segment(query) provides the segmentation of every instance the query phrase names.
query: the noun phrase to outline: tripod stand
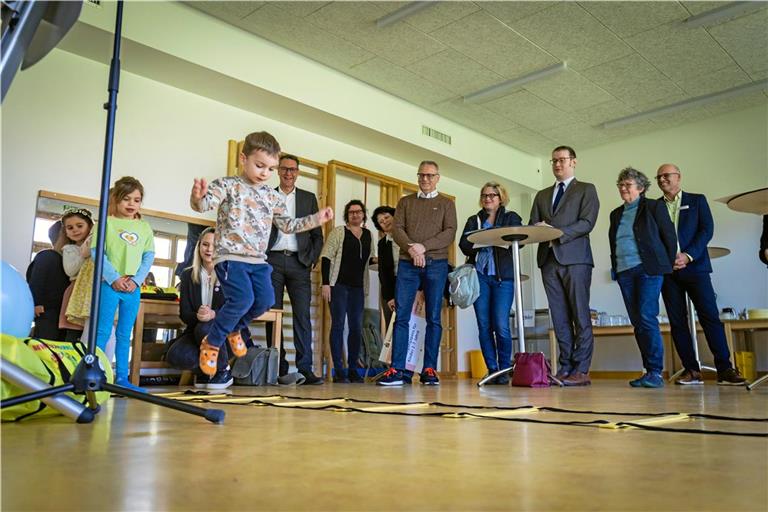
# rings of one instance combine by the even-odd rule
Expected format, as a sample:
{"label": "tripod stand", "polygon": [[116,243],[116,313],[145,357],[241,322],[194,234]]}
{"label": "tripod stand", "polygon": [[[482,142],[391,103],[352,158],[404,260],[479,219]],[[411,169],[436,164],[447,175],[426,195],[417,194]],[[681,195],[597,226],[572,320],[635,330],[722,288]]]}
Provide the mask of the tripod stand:
{"label": "tripod stand", "polygon": [[[211,422],[220,423],[224,421],[225,412],[217,409],[207,409],[147,394],[107,382],[106,375],[99,363],[99,358],[95,356],[97,326],[98,322],[106,227],[114,136],[115,119],[120,70],[120,53],[123,0],[118,0],[113,52],[110,68],[108,90],[109,98],[104,107],[108,112],[105,140],[97,238],[96,255],[94,262],[94,279],[91,300],[92,307],[89,322],[90,332],[95,334],[89,336],[87,351],[73,373],[70,382],[59,386],[48,387],[44,384],[11,363],[3,361],[3,373],[15,375],[15,379],[10,378],[11,382],[34,391],[4,400],[0,404],[0,409],[35,400],[43,400],[64,414],[83,423],[91,422],[100,409],[95,393],[99,391],[105,391],[203,417]],[[69,392],[86,395],[88,408],[81,408],[80,404],[73,405],[68,397],[57,396]]]}

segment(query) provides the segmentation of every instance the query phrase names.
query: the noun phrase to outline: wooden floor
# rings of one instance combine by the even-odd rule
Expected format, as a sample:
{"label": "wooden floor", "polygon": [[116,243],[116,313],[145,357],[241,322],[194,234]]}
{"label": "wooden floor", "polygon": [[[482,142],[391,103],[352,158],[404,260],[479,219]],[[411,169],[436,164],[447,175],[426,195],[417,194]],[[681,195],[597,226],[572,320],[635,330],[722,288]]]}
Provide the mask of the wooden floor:
{"label": "wooden floor", "polygon": [[[144,511],[243,510],[513,510],[764,511],[768,509],[768,439],[560,426],[479,419],[444,419],[227,405],[224,425],[213,425],[199,418],[135,401],[112,398],[93,424],[79,426],[62,417],[2,425],[2,510],[140,510]],[[234,394],[279,394],[309,397],[349,397],[388,401],[437,401],[460,404],[552,406],[580,410],[707,413],[748,417],[768,417],[768,385],[749,392],[742,388],[670,386],[663,390],[630,389],[624,381],[598,380],[591,388],[539,389],[490,387],[481,391],[470,381],[445,381],[437,389],[417,385],[399,389],[360,385],[332,385],[292,388],[234,388]],[[768,432],[768,424],[691,420],[669,426],[737,431]],[[540,412],[525,417],[561,420],[594,419],[599,416]]]}

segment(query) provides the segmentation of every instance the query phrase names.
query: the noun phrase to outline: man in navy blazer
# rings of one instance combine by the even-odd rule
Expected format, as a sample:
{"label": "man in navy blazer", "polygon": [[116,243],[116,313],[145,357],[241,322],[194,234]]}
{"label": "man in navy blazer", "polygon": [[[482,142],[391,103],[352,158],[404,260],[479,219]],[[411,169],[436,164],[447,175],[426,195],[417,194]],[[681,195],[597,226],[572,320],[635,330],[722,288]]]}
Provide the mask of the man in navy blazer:
{"label": "man in navy blazer", "polygon": [[[296,352],[296,367],[305,378],[305,384],[323,384],[322,380],[314,375],[313,370],[311,318],[310,312],[311,298],[311,269],[317,261],[323,246],[323,236],[321,228],[317,227],[309,231],[295,234],[280,233],[273,225],[268,243],[267,262],[273,267],[271,278],[275,293],[275,307],[279,309],[283,308],[283,292],[287,289],[292,309],[294,336],[294,345]],[[277,189],[284,197],[289,216],[296,218],[318,212],[317,198],[313,193],[296,187],[300,163],[298,157],[284,153],[279,160],[278,173],[280,184]],[[284,350],[281,350],[280,375],[287,374],[288,368]],[[271,339],[271,325],[267,324],[267,339]]]}
{"label": "man in navy blazer", "polygon": [[550,162],[556,182],[537,193],[533,201],[529,223],[536,225],[550,225],[561,230],[564,234],[554,241],[539,244],[537,257],[547,298],[554,331],[558,341],[559,355],[557,377],[567,386],[582,386],[591,384],[589,372],[593,350],[593,336],[589,306],[592,271],[594,265],[589,236],[595,225],[599,210],[599,202],[595,185],[578,181],[574,176],[577,163],[575,150],[568,146],[559,146],[553,150]]}
{"label": "man in navy blazer", "polygon": [[694,352],[693,341],[689,330],[686,294],[691,298],[710,349],[713,354],[717,371],[717,380],[719,385],[744,385],[745,380],[732,365],[723,325],[719,318],[715,295],[710,276],[712,269],[707,249],[707,245],[713,236],[714,226],[712,215],[704,195],[681,191],[681,171],[675,164],[663,164],[658,169],[656,179],[664,194],[661,198],[665,203],[678,235],[678,248],[672,274],[666,274],[662,288],[662,294],[669,318],[673,341],[686,371],[675,383],[683,385],[703,384],[700,368]]}

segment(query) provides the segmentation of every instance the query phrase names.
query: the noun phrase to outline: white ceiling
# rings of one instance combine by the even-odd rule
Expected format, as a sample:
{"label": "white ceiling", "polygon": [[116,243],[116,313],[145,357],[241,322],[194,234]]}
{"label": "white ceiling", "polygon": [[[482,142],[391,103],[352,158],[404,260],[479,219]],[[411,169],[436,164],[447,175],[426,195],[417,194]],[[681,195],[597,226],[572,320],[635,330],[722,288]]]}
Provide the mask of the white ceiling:
{"label": "white ceiling", "polygon": [[[188,5],[507,144],[535,154],[547,154],[554,145],[565,144],[583,148],[768,102],[767,89],[608,130],[599,126],[604,122],[768,78],[768,3],[744,15],[707,28],[686,28],[681,22],[688,17],[720,7],[730,2],[620,2],[440,2],[385,28],[376,28],[376,20],[408,4],[404,2],[192,2]],[[569,68],[562,73],[526,84],[505,96],[479,104],[465,104],[461,96],[535,71],[565,60]]]}

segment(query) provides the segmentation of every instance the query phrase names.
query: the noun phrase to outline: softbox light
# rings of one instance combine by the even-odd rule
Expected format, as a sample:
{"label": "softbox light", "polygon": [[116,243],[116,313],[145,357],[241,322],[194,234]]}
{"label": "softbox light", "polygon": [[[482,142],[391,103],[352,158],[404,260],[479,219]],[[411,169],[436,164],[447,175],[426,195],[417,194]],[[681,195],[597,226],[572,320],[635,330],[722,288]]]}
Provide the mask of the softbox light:
{"label": "softbox light", "polygon": [[20,0],[18,1],[2,1],[2,34],[0,44],[0,61],[1,91],[0,102],[4,99],[14,77],[19,68],[23,70],[36,63],[58,44],[78,19],[82,6],[82,1],[56,1]]}

